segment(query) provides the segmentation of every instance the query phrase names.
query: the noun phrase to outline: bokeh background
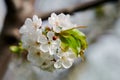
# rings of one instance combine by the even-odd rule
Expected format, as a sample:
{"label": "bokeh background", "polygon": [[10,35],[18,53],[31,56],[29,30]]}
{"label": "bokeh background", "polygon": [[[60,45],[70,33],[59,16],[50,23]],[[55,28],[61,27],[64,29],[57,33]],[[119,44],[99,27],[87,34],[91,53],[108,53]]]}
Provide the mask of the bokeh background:
{"label": "bokeh background", "polygon": [[[120,1],[118,0],[0,0],[0,80],[120,80],[120,28]],[[52,72],[48,72],[41,70],[38,68],[29,64],[21,58],[14,55],[9,51],[9,46],[12,45],[17,44],[20,39],[20,35],[18,31],[21,26],[22,26],[24,22],[27,17],[31,17],[35,14],[36,14],[44,20],[43,24],[46,24],[46,21],[52,12],[54,12],[58,14],[61,13],[70,14],[71,16],[71,20],[75,23],[81,25],[87,26],[87,28],[81,29],[80,30],[86,34],[89,46],[85,53],[86,58],[86,62],[81,62],[81,60],[76,61],[73,66],[69,69],[65,70],[59,70]]]}

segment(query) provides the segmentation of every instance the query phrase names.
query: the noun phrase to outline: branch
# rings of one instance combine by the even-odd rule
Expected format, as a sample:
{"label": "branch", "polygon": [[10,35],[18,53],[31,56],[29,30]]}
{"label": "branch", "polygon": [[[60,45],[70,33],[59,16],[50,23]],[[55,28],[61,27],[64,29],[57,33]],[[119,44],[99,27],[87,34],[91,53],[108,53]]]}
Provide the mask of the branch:
{"label": "branch", "polygon": [[66,8],[53,11],[45,13],[42,13],[38,14],[40,18],[41,17],[44,21],[45,20],[51,15],[51,13],[55,12],[57,14],[63,13],[66,14],[74,14],[76,12],[82,11],[92,8],[96,7],[100,5],[102,5],[107,2],[116,2],[119,0],[94,0],[96,1],[91,1],[83,3],[76,3],[78,4],[71,6],[70,4],[70,6]]}

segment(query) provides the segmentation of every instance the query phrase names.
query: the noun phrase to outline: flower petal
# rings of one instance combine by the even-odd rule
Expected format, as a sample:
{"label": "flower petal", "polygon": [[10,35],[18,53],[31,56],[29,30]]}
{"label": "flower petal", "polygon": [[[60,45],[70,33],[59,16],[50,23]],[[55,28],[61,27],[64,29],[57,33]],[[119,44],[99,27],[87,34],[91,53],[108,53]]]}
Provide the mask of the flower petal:
{"label": "flower petal", "polygon": [[64,60],[62,60],[62,66],[65,68],[70,68],[72,66],[73,62],[73,61],[66,59]]}
{"label": "flower petal", "polygon": [[42,25],[42,20],[40,19],[42,18],[38,19],[37,23],[39,27]]}
{"label": "flower petal", "polygon": [[19,32],[22,34],[29,32],[28,31],[25,25],[24,25],[20,28]]}
{"label": "flower petal", "polygon": [[25,25],[28,27],[31,27],[33,23],[31,19],[29,18],[28,17],[25,21]]}
{"label": "flower petal", "polygon": [[74,60],[76,57],[76,55],[72,52],[74,51],[70,50],[65,54],[67,54],[66,58],[67,56],[70,60]]}
{"label": "flower petal", "polygon": [[47,44],[41,44],[40,46],[40,50],[44,52],[48,52],[49,50],[49,45]]}
{"label": "flower petal", "polygon": [[47,33],[47,36],[50,41],[53,40],[53,36],[55,35],[54,32],[50,31]]}
{"label": "flower petal", "polygon": [[38,20],[38,17],[39,16],[35,15],[33,17],[33,21],[35,24]]}
{"label": "flower petal", "polygon": [[28,53],[27,58],[30,62],[33,62],[31,63],[37,66],[43,65],[41,64],[46,60],[42,57],[43,53],[39,52],[41,51],[36,49],[31,48],[29,51],[29,55]]}
{"label": "flower petal", "polygon": [[50,46],[49,44],[49,54],[52,55],[56,53],[56,46],[51,44]]}
{"label": "flower petal", "polygon": [[61,48],[57,48],[56,53],[57,57],[61,58],[63,55]]}
{"label": "flower petal", "polygon": [[52,44],[56,45],[56,47],[60,46],[60,42],[62,42],[58,39],[54,41],[52,41]]}
{"label": "flower petal", "polygon": [[48,41],[46,37],[47,36],[45,36],[41,34],[40,36],[39,34],[39,39],[37,40],[41,43],[46,44]]}
{"label": "flower petal", "polygon": [[62,29],[61,27],[57,26],[53,26],[53,31],[57,32],[55,33],[60,33]]}
{"label": "flower petal", "polygon": [[53,14],[52,12],[51,17],[54,21],[57,16],[55,13],[54,13]]}
{"label": "flower petal", "polygon": [[62,13],[58,15],[58,18],[63,21],[66,19],[66,18],[65,14]]}
{"label": "flower petal", "polygon": [[61,68],[61,62],[62,61],[58,60],[54,63],[54,67],[57,68]]}
{"label": "flower petal", "polygon": [[49,24],[53,26],[58,18],[56,14],[54,12],[53,14],[52,12],[51,17],[48,18]]}
{"label": "flower petal", "polygon": [[68,54],[70,55],[68,56],[70,60],[74,60],[76,57],[77,56],[73,53],[70,53],[72,54]]}

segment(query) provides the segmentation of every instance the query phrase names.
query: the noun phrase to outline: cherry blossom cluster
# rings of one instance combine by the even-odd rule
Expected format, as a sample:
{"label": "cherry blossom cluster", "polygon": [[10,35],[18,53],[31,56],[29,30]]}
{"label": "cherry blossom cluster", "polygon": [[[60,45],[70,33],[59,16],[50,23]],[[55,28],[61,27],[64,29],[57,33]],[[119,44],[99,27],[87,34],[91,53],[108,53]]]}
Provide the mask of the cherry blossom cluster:
{"label": "cherry blossom cluster", "polygon": [[[78,56],[76,56],[75,51],[74,49],[67,47],[66,47],[68,49],[64,49],[66,48],[64,47],[61,46],[67,46],[61,43],[64,42],[64,39],[67,39],[65,32],[66,31],[74,28],[78,26],[74,24],[70,21],[70,17],[69,15],[65,15],[62,13],[58,15],[57,15],[54,13],[52,13],[50,17],[48,19],[49,26],[42,26],[42,21],[40,17],[39,19],[37,15],[34,15],[32,19],[28,18],[26,19],[24,24],[20,29],[19,31],[21,35],[22,47],[28,51],[27,59],[34,65],[35,65],[41,68],[42,69],[47,70],[51,70],[49,71],[59,68],[70,68],[72,65],[74,61]],[[81,52],[81,46],[79,50],[78,48],[80,47],[76,48],[78,49],[77,51]],[[63,35],[65,35],[65,38],[60,37]],[[74,48],[74,45],[73,46]]]}

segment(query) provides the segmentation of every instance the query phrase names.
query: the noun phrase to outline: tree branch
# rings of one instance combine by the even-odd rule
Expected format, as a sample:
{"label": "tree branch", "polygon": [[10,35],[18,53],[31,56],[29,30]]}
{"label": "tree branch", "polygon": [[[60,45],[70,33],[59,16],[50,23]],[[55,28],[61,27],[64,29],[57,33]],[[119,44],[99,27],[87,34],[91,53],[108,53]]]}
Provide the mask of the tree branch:
{"label": "tree branch", "polygon": [[74,14],[76,12],[82,11],[92,8],[96,7],[100,5],[103,5],[104,3],[111,2],[116,2],[119,0],[94,0],[96,1],[91,1],[83,3],[77,3],[76,5],[70,6],[66,8],[53,11],[45,13],[42,13],[38,14],[40,18],[41,17],[44,21],[45,20],[51,15],[51,13],[55,12],[57,14],[63,13],[66,14]]}

